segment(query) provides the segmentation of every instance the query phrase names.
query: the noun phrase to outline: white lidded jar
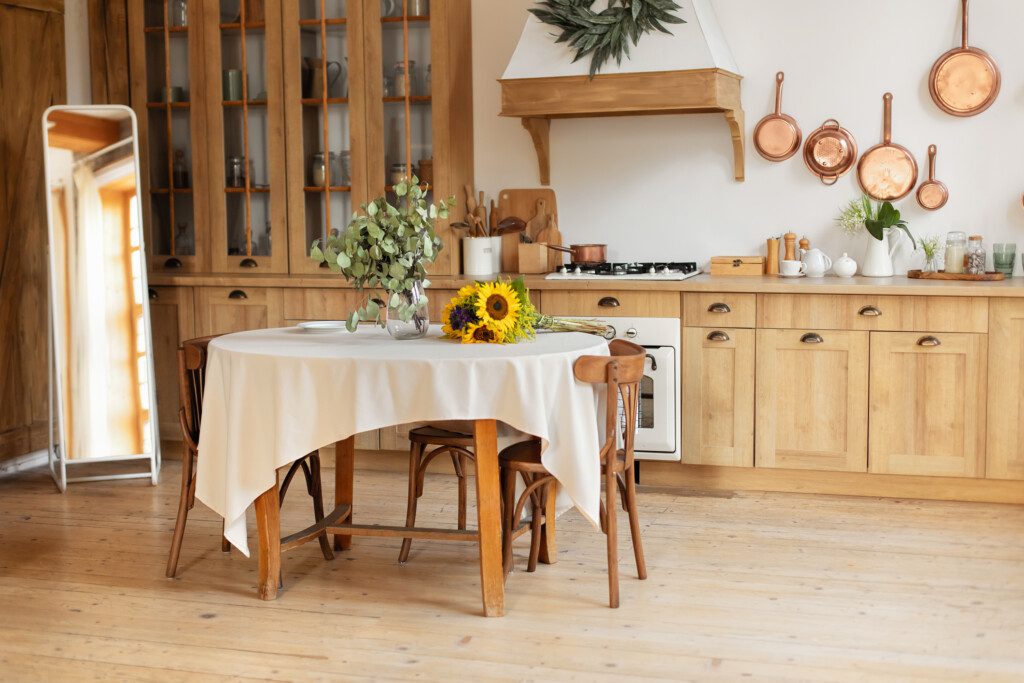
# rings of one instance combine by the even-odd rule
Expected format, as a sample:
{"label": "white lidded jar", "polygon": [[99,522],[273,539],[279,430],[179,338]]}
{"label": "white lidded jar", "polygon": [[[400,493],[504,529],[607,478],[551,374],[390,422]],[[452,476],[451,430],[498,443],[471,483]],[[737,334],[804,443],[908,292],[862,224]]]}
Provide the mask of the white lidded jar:
{"label": "white lidded jar", "polygon": [[838,277],[847,278],[853,277],[856,273],[858,265],[856,261],[844,252],[841,257],[835,260],[832,267],[833,271]]}

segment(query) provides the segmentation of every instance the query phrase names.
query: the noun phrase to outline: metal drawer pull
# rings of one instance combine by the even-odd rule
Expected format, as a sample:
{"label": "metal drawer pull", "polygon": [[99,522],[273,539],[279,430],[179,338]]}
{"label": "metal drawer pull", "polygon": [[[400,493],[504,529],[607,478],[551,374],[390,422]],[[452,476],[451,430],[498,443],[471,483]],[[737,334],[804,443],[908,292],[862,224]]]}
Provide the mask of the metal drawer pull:
{"label": "metal drawer pull", "polygon": [[877,317],[882,315],[881,310],[874,306],[870,305],[861,308],[858,312],[859,315],[867,317]]}
{"label": "metal drawer pull", "polygon": [[158,300],[159,296],[158,297],[158,293],[155,289],[151,288],[148,288],[148,295],[150,300]]}
{"label": "metal drawer pull", "polygon": [[707,311],[711,313],[730,313],[731,309],[729,305],[724,303],[715,303],[708,307]]}
{"label": "metal drawer pull", "polygon": [[248,298],[247,294],[241,290],[233,290],[228,296],[229,299],[240,300],[244,300]]}
{"label": "metal drawer pull", "polygon": [[250,258],[244,258],[240,263],[240,267],[251,268],[255,268],[259,265],[254,259]]}
{"label": "metal drawer pull", "polygon": [[929,335],[921,338],[917,341],[917,345],[924,347],[936,347],[941,345],[941,341],[934,336]]}
{"label": "metal drawer pull", "polygon": [[182,262],[178,258],[172,257],[167,259],[164,263],[164,267],[168,269],[177,269],[182,267]]}
{"label": "metal drawer pull", "polygon": [[620,306],[620,302],[617,298],[608,296],[610,297],[604,297],[599,300],[598,306],[603,307],[607,307],[612,308]]}
{"label": "metal drawer pull", "polygon": [[717,330],[712,332],[707,336],[707,340],[717,342],[725,342],[731,340],[727,333]]}
{"label": "metal drawer pull", "polygon": [[824,342],[822,336],[816,333],[805,333],[800,339],[801,343],[814,344],[819,344]]}

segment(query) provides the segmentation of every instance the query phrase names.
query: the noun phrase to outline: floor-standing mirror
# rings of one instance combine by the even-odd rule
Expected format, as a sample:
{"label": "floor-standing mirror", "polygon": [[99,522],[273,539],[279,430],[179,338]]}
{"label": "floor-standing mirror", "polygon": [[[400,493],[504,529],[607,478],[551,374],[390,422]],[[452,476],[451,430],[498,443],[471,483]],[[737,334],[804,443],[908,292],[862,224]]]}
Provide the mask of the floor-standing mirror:
{"label": "floor-standing mirror", "polygon": [[133,112],[125,106],[62,106],[49,108],[43,115],[49,224],[51,391],[51,419],[57,422],[50,450],[50,467],[55,481],[62,492],[69,482],[111,479],[148,478],[156,485],[160,463],[152,352],[140,204],[137,126]]}

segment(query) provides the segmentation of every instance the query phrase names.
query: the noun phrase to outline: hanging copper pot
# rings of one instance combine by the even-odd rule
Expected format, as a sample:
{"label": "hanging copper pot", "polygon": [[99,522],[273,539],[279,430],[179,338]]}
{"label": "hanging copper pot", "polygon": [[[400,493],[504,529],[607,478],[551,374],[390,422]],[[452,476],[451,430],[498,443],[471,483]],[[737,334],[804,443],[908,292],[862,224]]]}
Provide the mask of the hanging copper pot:
{"label": "hanging copper pot", "polygon": [[817,129],[809,134],[804,144],[803,155],[806,167],[826,185],[832,185],[852,168],[857,158],[857,146],[854,137],[834,119],[828,119]]}
{"label": "hanging copper pot", "polygon": [[790,158],[799,150],[802,138],[802,133],[793,116],[781,113],[781,101],[784,73],[780,71],[776,76],[776,84],[775,107],[774,113],[768,115],[761,119],[754,130],[753,136],[755,148],[762,157],[772,162],[780,162]]}
{"label": "hanging copper pot", "polygon": [[937,152],[937,146],[933,144],[929,146],[929,176],[928,180],[921,184],[916,194],[919,205],[926,210],[936,210],[942,208],[946,203],[948,199],[948,190],[945,184],[940,181],[935,179],[935,159]]}
{"label": "hanging copper pot", "polygon": [[891,128],[892,106],[893,95],[887,92],[883,96],[883,142],[865,152],[858,165],[858,178],[863,191],[869,196],[879,201],[893,201],[901,199],[911,192],[917,183],[918,172],[916,160],[907,148],[892,142]]}
{"label": "hanging copper pot", "polygon": [[950,115],[964,117],[976,115],[986,110],[997,98],[1001,85],[1000,71],[992,58],[983,50],[968,46],[968,0],[962,0],[962,35],[961,46],[948,51],[933,64],[929,79],[929,90],[933,100],[939,108]]}

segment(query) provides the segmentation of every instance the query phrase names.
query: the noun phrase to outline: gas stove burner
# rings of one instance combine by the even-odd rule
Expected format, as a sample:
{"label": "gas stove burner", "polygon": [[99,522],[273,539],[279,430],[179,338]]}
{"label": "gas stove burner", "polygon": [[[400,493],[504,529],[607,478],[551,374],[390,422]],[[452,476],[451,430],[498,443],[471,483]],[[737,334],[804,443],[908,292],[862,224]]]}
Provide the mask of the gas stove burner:
{"label": "gas stove burner", "polygon": [[564,274],[603,276],[611,277],[633,275],[662,275],[667,276],[693,273],[697,273],[697,264],[693,262],[619,262],[621,263],[587,264],[581,264],[571,263],[560,268],[558,272]]}

